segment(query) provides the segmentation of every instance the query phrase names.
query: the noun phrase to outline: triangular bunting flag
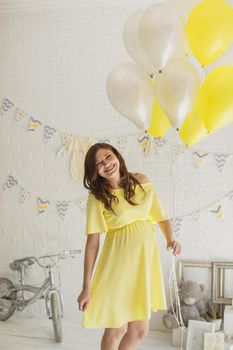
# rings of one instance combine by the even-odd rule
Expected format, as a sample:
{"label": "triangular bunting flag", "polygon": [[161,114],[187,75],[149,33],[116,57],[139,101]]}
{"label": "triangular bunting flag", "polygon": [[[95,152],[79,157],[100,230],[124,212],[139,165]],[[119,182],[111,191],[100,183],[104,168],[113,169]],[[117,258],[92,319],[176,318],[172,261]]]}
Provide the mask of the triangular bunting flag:
{"label": "triangular bunting flag", "polygon": [[192,155],[193,163],[196,168],[198,168],[203,165],[204,161],[206,160],[208,155],[207,153],[197,152],[193,152]]}
{"label": "triangular bunting flag", "polygon": [[74,135],[72,134],[65,133],[61,133],[60,135],[61,137],[62,145],[65,145],[71,141]]}
{"label": "triangular bunting flag", "polygon": [[153,138],[158,148],[159,146],[160,148],[164,146],[166,144],[166,140],[164,138],[160,137],[156,137],[154,136]]}
{"label": "triangular bunting flag", "polygon": [[210,211],[214,214],[216,215],[217,219],[221,219],[223,218],[222,207],[220,202],[219,202],[212,204],[210,207]]}
{"label": "triangular bunting flag", "polygon": [[2,101],[1,111],[1,115],[2,115],[6,112],[10,110],[10,109],[14,107],[14,103],[8,99],[6,98],[5,97]]}
{"label": "triangular bunting flag", "polygon": [[191,214],[191,216],[195,225],[199,231],[202,231],[202,217],[200,211],[196,212],[195,212]]}
{"label": "triangular bunting flag", "polygon": [[86,208],[87,199],[85,198],[80,198],[82,199],[78,199],[76,202],[77,205],[82,212],[85,212]]}
{"label": "triangular bunting flag", "polygon": [[71,202],[65,201],[60,201],[56,203],[56,205],[60,218],[63,220],[66,214],[69,207],[69,203]]}
{"label": "triangular bunting flag", "polygon": [[25,201],[29,199],[31,197],[31,193],[27,190],[25,188],[21,187],[20,196],[19,201],[21,205],[25,203]]}
{"label": "triangular bunting flag", "polygon": [[28,117],[27,113],[26,113],[22,111],[18,108],[16,108],[15,115],[15,119],[17,122],[20,121],[26,117]]}
{"label": "triangular bunting flag", "polygon": [[177,160],[175,159],[178,159],[184,152],[184,150],[185,146],[183,146],[176,144],[172,144],[171,147],[171,157],[173,162]]}
{"label": "triangular bunting flag", "polygon": [[233,200],[233,191],[232,191],[228,194],[228,198],[231,200]]}
{"label": "triangular bunting flag", "polygon": [[13,187],[17,185],[18,183],[18,181],[11,175],[9,175],[4,185],[3,184],[3,189],[4,191]]}
{"label": "triangular bunting flag", "polygon": [[222,171],[226,163],[226,161],[229,156],[229,154],[223,153],[219,153],[215,154],[215,160],[217,167],[220,173]]}
{"label": "triangular bunting flag", "polygon": [[182,226],[182,222],[183,218],[181,217],[176,217],[173,224],[173,220],[172,219],[173,229],[174,235],[175,237],[179,237],[181,230]]}
{"label": "triangular bunting flag", "polygon": [[45,126],[44,129],[44,140],[46,144],[48,141],[49,140],[53,137],[56,132],[56,129],[53,128],[48,126]]}
{"label": "triangular bunting flag", "polygon": [[154,139],[151,135],[146,132],[145,132],[137,139],[142,149],[145,156],[153,155],[158,153],[157,147]]}
{"label": "triangular bunting flag", "polygon": [[126,157],[128,145],[127,138],[124,136],[119,136],[117,139],[117,144],[120,150],[120,152],[122,152]]}
{"label": "triangular bunting flag", "polygon": [[99,141],[97,142],[102,143],[111,143],[111,140],[107,138],[101,138],[97,140]]}
{"label": "triangular bunting flag", "polygon": [[49,208],[50,202],[48,200],[44,200],[40,198],[38,198],[37,201],[37,206],[38,212],[39,214],[43,213]]}
{"label": "triangular bunting flag", "polygon": [[30,131],[34,131],[38,129],[41,125],[41,122],[38,120],[36,120],[31,117],[29,122],[28,129]]}

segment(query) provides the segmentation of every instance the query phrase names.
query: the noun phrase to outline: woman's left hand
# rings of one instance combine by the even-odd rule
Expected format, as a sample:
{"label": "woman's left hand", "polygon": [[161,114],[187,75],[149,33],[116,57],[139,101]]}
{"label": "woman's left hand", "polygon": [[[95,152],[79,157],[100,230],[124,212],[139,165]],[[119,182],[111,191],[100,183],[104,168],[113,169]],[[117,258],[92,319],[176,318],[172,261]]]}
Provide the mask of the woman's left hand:
{"label": "woman's left hand", "polygon": [[172,250],[172,254],[175,256],[180,254],[181,250],[181,244],[179,242],[174,240],[174,241],[168,243],[167,245],[167,249],[171,249]]}

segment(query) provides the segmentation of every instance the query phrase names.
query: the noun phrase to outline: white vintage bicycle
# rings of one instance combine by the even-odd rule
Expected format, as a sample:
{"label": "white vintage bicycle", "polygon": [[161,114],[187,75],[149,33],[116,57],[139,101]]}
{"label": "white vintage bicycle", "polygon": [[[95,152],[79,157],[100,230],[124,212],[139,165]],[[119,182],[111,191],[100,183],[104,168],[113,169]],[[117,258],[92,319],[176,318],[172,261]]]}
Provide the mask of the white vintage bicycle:
{"label": "white vintage bicycle", "polygon": [[[42,256],[37,258],[33,256],[31,256],[15,260],[11,263],[9,265],[11,269],[19,273],[19,283],[15,284],[7,278],[0,278],[0,321],[5,321],[11,317],[15,311],[22,311],[27,306],[34,303],[40,299],[44,299],[45,301],[47,315],[52,321],[55,339],[57,343],[62,341],[62,328],[61,319],[63,316],[64,308],[62,294],[60,288],[61,284],[60,273],[57,265],[60,260],[70,257],[74,258],[76,254],[80,254],[82,250],[70,250],[66,251],[63,251],[59,253]],[[44,269],[46,277],[41,286],[36,286],[25,284],[24,280],[25,270],[32,266],[36,262],[40,267]],[[58,282],[56,286],[54,281],[53,270],[56,266],[58,273]],[[33,295],[30,297],[26,297],[26,292],[29,292]]]}

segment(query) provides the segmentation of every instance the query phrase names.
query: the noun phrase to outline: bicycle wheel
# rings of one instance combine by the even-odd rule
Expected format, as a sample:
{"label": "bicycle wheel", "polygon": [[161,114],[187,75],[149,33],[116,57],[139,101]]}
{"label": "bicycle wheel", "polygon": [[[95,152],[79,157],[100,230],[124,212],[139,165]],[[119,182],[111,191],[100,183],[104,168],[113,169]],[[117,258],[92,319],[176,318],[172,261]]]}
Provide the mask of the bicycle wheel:
{"label": "bicycle wheel", "polygon": [[12,305],[12,300],[16,300],[17,296],[17,293],[11,290],[14,288],[14,285],[9,279],[5,278],[0,278],[0,321],[4,321],[11,317],[16,309],[16,305]]}
{"label": "bicycle wheel", "polygon": [[61,316],[59,310],[58,302],[58,298],[56,293],[51,293],[50,297],[51,315],[53,326],[54,334],[56,342],[61,342],[62,340],[62,331]]}

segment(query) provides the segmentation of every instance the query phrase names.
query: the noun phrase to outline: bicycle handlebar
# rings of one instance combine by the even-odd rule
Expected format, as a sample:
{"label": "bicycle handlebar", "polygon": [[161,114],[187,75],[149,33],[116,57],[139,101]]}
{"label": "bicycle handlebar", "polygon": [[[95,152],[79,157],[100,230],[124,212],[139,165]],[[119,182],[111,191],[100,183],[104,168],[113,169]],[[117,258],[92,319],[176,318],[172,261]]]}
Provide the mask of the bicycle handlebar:
{"label": "bicycle handlebar", "polygon": [[[70,250],[66,251],[63,251],[59,253],[55,254],[51,254],[43,256],[41,256],[35,259],[51,258],[56,257],[58,257],[59,259],[66,255],[70,255],[77,254],[81,253],[81,250]],[[34,256],[33,258],[35,258]]]}
{"label": "bicycle handlebar", "polygon": [[[22,265],[26,266],[34,264],[36,262],[39,266],[43,268],[47,268],[55,266],[59,261],[61,259],[66,257],[64,256],[69,256],[74,257],[73,255],[82,253],[81,252],[80,248],[79,250],[71,250],[63,251],[59,253],[55,254],[51,254],[43,256],[38,257],[32,256],[26,257],[21,259],[17,259],[15,260],[11,263],[9,265],[12,270],[18,270],[21,264]],[[42,265],[39,260],[42,259],[46,259],[44,258],[49,258],[54,262],[51,264],[46,264],[44,267],[43,263]],[[56,257],[58,258],[57,261],[54,261],[54,259],[52,259]]]}

